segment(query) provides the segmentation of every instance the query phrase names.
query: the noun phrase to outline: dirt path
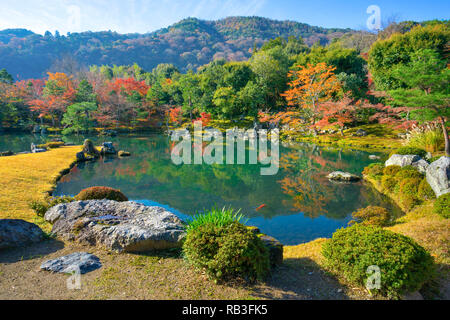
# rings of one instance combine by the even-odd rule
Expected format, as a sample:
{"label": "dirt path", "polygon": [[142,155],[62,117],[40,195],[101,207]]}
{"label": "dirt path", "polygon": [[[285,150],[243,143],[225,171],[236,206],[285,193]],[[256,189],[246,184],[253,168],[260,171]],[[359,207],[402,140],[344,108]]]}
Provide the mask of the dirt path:
{"label": "dirt path", "polygon": [[[116,254],[93,248],[84,247],[71,243],[65,243],[55,240],[50,240],[27,248],[11,249],[0,252],[0,299],[308,299],[333,299],[364,298],[352,291],[350,295],[332,276],[328,275],[310,261],[302,261],[302,259],[288,259],[281,267],[274,271],[272,277],[267,282],[253,285],[234,284],[228,285],[219,285],[207,279],[205,275],[189,266],[179,255],[179,251],[169,251],[139,255],[129,254]],[[40,266],[43,261],[72,253],[78,251],[86,251],[97,255],[101,260],[103,267],[82,276],[82,290],[67,290],[66,280],[69,276],[40,270]]]}

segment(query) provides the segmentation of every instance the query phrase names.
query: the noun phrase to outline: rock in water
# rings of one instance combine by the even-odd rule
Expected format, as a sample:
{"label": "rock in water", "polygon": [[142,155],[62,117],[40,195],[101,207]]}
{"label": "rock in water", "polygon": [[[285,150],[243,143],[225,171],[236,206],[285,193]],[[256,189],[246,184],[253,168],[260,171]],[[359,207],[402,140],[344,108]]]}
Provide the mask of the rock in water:
{"label": "rock in water", "polygon": [[435,193],[437,197],[450,192],[450,157],[443,156],[429,165],[426,171],[426,179],[429,184]]}
{"label": "rock in water", "polygon": [[0,249],[23,246],[42,241],[44,238],[44,234],[42,230],[36,225],[32,223],[27,222],[23,220],[9,219],[0,219]]}
{"label": "rock in water", "polygon": [[44,270],[61,273],[71,273],[75,271],[79,270],[81,274],[84,274],[102,267],[100,260],[97,256],[84,252],[77,252],[72,254],[46,261],[42,264],[40,268]]}
{"label": "rock in water", "polygon": [[87,154],[96,158],[100,157],[99,156],[99,152],[95,147],[92,141],[88,139],[86,139],[83,144],[83,152]]}
{"label": "rock in water", "polygon": [[361,180],[361,178],[360,177],[350,173],[340,171],[336,171],[331,173],[326,177],[329,179],[335,181],[351,182],[355,182]]}
{"label": "rock in water", "polygon": [[181,241],[185,235],[184,223],[172,213],[160,207],[151,207],[133,202],[119,202],[107,200],[92,200],[88,201],[79,201],[58,205],[49,209],[45,215],[45,219],[54,225],[51,232],[67,240],[78,241],[83,244],[96,245],[118,252],[141,252],[150,250],[172,248],[181,246]]}
{"label": "rock in water", "polygon": [[386,168],[388,166],[397,165],[402,167],[406,166],[411,165],[415,162],[421,160],[421,157],[417,155],[403,155],[393,154],[385,163]]}
{"label": "rock in water", "polygon": [[102,155],[106,155],[109,154],[113,155],[117,153],[117,152],[112,142],[104,142],[101,148],[101,151],[100,151]]}
{"label": "rock in water", "polygon": [[122,151],[122,150],[118,152],[118,156],[121,157],[127,157],[131,156],[131,153],[126,151]]}

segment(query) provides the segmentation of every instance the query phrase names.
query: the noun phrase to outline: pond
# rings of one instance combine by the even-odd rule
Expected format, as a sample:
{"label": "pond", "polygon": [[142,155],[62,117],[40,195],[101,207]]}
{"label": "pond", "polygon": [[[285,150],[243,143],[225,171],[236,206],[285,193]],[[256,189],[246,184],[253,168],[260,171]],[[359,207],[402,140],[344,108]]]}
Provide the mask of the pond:
{"label": "pond", "polygon": [[[365,183],[342,184],[330,182],[325,176],[332,171],[341,170],[361,175],[362,169],[374,161],[369,159],[369,153],[360,151],[344,150],[316,146],[311,144],[298,144],[294,146],[280,146],[280,168],[277,174],[272,176],[264,176],[260,174],[261,165],[174,165],[171,160],[171,142],[169,136],[159,135],[126,135],[105,139],[114,143],[118,150],[125,150],[133,153],[131,158],[108,158],[93,162],[81,164],[73,168],[70,173],[62,178],[53,195],[74,195],[85,188],[93,186],[107,186],[119,189],[127,195],[129,199],[149,205],[163,206],[185,220],[194,214],[215,206],[219,207],[230,206],[239,210],[249,219],[247,224],[259,227],[261,231],[278,239],[287,246],[307,242],[320,237],[329,237],[339,228],[346,226],[351,219],[351,213],[357,209],[371,205],[379,205],[387,208],[397,215],[402,212],[390,200]],[[5,150],[19,151],[28,150],[31,142],[42,142],[42,136],[0,135],[0,151]],[[85,137],[63,137],[66,142],[81,144]],[[97,145],[106,140],[100,137],[90,137]]]}

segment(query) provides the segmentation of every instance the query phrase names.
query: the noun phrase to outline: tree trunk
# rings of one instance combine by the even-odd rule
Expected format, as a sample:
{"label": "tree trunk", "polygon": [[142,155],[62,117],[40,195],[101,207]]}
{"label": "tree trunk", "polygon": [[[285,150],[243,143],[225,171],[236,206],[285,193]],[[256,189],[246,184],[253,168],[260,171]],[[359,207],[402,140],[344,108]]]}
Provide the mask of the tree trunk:
{"label": "tree trunk", "polygon": [[450,157],[450,145],[448,133],[445,122],[444,118],[441,115],[439,118],[440,120],[443,132],[445,141],[445,152],[447,157]]}

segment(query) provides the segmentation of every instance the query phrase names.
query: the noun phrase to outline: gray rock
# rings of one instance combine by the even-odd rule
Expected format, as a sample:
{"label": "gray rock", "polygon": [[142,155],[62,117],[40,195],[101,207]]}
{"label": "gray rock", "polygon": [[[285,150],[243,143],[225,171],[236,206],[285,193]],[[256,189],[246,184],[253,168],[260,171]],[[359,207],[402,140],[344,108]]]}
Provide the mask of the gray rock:
{"label": "gray rock", "polygon": [[386,168],[388,166],[397,165],[402,167],[406,166],[411,165],[415,162],[421,160],[420,156],[416,155],[403,155],[393,154],[385,163]]}
{"label": "gray rock", "polygon": [[32,223],[27,222],[23,220],[13,219],[0,219],[0,249],[10,248],[14,247],[25,246],[34,243],[42,241],[44,238],[44,234],[42,230],[36,225]]}
{"label": "gray rock", "polygon": [[351,182],[355,182],[360,180],[362,179],[358,176],[350,173],[340,171],[336,171],[331,173],[326,177],[329,179],[335,181]]}
{"label": "gray rock", "polygon": [[369,155],[369,159],[373,160],[377,160],[380,159],[380,156],[374,155]]}
{"label": "gray rock", "polygon": [[185,235],[184,223],[172,213],[160,207],[151,207],[133,202],[118,202],[107,200],[92,200],[90,201],[79,201],[58,205],[49,209],[45,215],[45,219],[54,225],[51,232],[67,240],[77,241],[83,244],[100,246],[118,252],[139,252],[177,247],[181,247],[181,241]]}
{"label": "gray rock", "polygon": [[443,156],[429,165],[426,171],[426,177],[427,181],[435,193],[437,197],[450,192],[450,157]]}
{"label": "gray rock", "polygon": [[367,136],[368,134],[365,130],[361,129],[358,129],[355,133],[354,135],[357,136],[361,137],[363,136]]}
{"label": "gray rock", "polygon": [[268,250],[269,252],[270,262],[272,267],[278,266],[282,264],[283,262],[283,246],[281,242],[280,242],[276,239],[270,236],[260,233],[260,229],[256,227],[248,227],[249,229],[261,239],[264,245]]}
{"label": "gray rock", "polygon": [[417,161],[412,163],[412,166],[418,169],[418,171],[422,173],[426,173],[427,168],[429,167],[429,163],[425,160],[421,159]]}
{"label": "gray rock", "polygon": [[102,155],[106,155],[110,154],[112,155],[117,153],[117,152],[112,142],[104,142],[101,148],[101,151],[100,151]]}
{"label": "gray rock", "polygon": [[72,254],[46,261],[42,263],[40,268],[44,270],[60,273],[71,273],[75,271],[79,270],[81,274],[87,273],[102,267],[100,260],[97,256],[84,252],[77,252]]}
{"label": "gray rock", "polygon": [[37,148],[35,144],[33,143],[31,143],[31,152],[34,153],[38,153],[45,152],[48,150],[41,148]]}

